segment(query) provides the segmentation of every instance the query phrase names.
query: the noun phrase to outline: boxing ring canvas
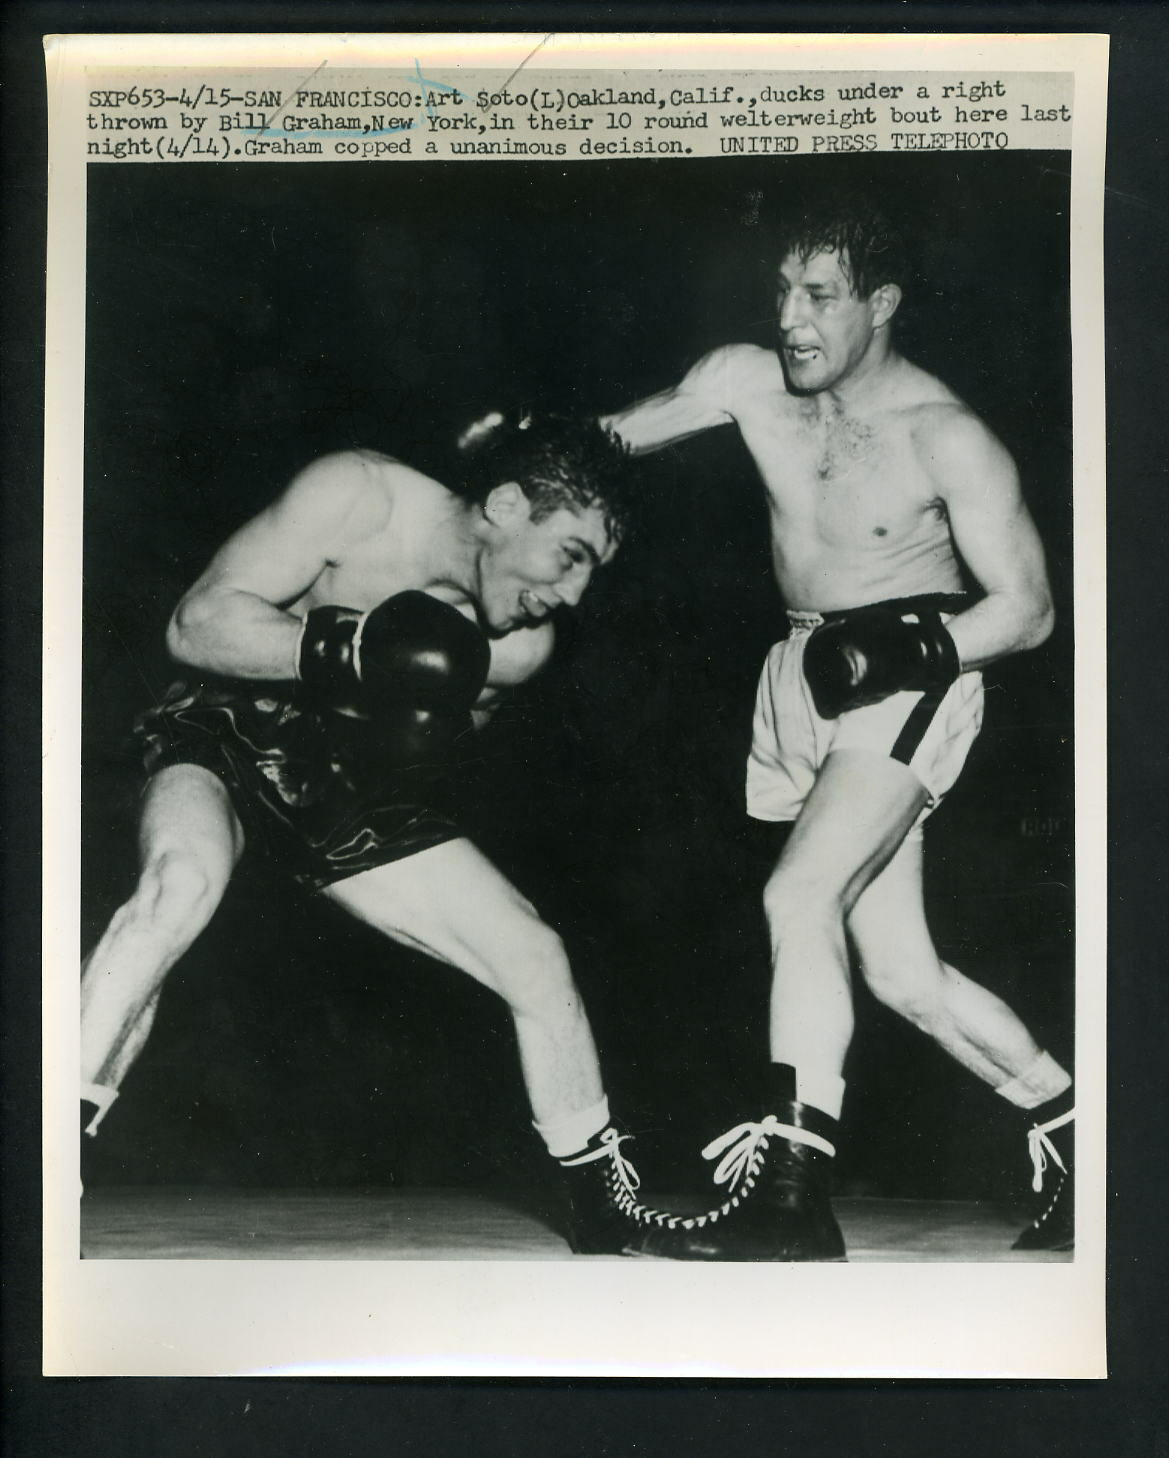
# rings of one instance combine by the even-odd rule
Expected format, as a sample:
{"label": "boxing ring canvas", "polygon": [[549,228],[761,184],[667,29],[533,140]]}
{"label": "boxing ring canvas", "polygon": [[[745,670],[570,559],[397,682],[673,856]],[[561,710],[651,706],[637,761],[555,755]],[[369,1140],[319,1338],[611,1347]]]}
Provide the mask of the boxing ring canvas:
{"label": "boxing ring canvas", "polygon": [[[1043,647],[989,668],[986,723],[961,779],[927,829],[926,902],[938,950],[1014,1006],[1081,1082],[1081,1239],[1077,1253],[1011,1254],[1030,1175],[1010,1110],[859,986],[836,1190],[849,1265],[704,1267],[572,1257],[550,1216],[551,1198],[503,1004],[463,975],[374,935],[247,855],[211,924],[167,979],[152,1036],[103,1125],[77,1216],[72,1104],[76,1003],[50,988],[47,1023],[46,1369],[61,1372],[313,1372],[796,1375],[1101,1375],[1102,1370],[1103,913],[1098,869],[1082,855],[1102,814],[1099,710],[1077,690],[1102,664],[1099,202],[1104,52],[1084,38],[928,43],[752,40],[751,52],[660,39],[636,64],[693,73],[684,86],[657,86],[676,125],[605,127],[637,90],[632,45],[540,57],[591,76],[574,107],[516,103],[523,37],[475,51],[472,37],[431,37],[419,124],[369,126],[334,126],[307,57],[353,72],[372,93],[424,63],[385,36],[341,55],[331,37],[301,38],[278,62],[211,37],[140,56],[139,84],[176,97],[164,129],[129,126],[150,112],[112,99],[117,58],[106,46],[49,56],[54,135],[46,586],[64,652],[48,663],[49,867],[77,909],[50,933],[49,959],[90,948],[133,883],[141,770],[129,728],[175,676],[164,645],[169,614],[221,542],[316,456],[372,448],[449,481],[459,430],[486,411],[521,406],[599,415],[666,387],[706,352],[729,342],[775,345],[767,221],[819,185],[875,190],[908,222],[924,281],[899,318],[901,351],[959,395],[1012,452],[1048,559],[1057,626]],[[765,1040],[769,961],[760,896],[769,861],[744,819],[742,782],[758,668],[783,627],[756,467],[735,429],[719,429],[641,459],[639,527],[563,629],[554,662],[485,729],[461,790],[469,834],[562,935],[596,1035],[610,1099],[636,1137],[642,1178],[661,1200],[687,1200],[705,1176],[696,1151],[735,1120]],[[730,126],[741,70],[779,95],[852,70],[857,94],[807,134],[774,120]],[[907,119],[940,103],[879,96],[907,74],[946,76],[950,109],[1010,110],[1009,144],[892,143],[943,123]],[[1024,88],[1013,72],[1075,76],[1075,109],[1061,130]],[[499,78],[465,137],[441,98],[481,71]],[[275,127],[273,92],[291,99],[298,79],[310,125]],[[320,154],[236,149],[269,133],[290,144],[323,137]],[[230,98],[201,129],[193,86],[214,83]],[[190,1338],[161,1339],[163,1305],[189,1312]],[[97,1310],[115,1311],[112,1334],[97,1335]],[[994,1310],[1024,1313],[1009,1332]]]}

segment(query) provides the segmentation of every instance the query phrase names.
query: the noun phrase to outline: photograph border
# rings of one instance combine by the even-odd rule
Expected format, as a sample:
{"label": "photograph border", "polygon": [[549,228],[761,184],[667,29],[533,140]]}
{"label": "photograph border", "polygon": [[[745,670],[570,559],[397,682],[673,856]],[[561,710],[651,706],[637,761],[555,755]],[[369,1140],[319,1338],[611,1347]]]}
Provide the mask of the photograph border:
{"label": "photograph border", "polygon": [[[1010,1421],[1032,1423],[1067,1453],[1093,1453],[1106,1430],[1117,1455],[1145,1455],[1164,1428],[1163,1337],[1151,1306],[1151,1274],[1165,1268],[1157,1212],[1165,1197],[1164,1175],[1146,1157],[1166,1119],[1113,1067],[1112,1187],[1144,1199],[1112,1200],[1110,1283],[1112,1378],[1104,1385],[1030,1383],[970,1390],[961,1385],[901,1383],[878,1401],[866,1390],[818,1384],[819,1395],[793,1384],[395,1383],[398,1411],[436,1414],[455,1392],[488,1403],[514,1397],[513,1414],[568,1393],[592,1414],[632,1410],[626,1399],[636,1390],[661,1414],[697,1412],[689,1398],[704,1397],[707,1413],[737,1411],[751,1451],[749,1412],[776,1414],[789,1396],[825,1417],[835,1411],[843,1435],[860,1414],[912,1444],[936,1442],[919,1426],[911,1437],[901,1423],[923,1392],[936,1394],[934,1431],[943,1436],[997,1434],[994,1452],[1011,1452]],[[1127,495],[1109,502],[1113,528],[1111,595],[1114,622],[1130,623],[1157,611],[1164,584],[1149,527],[1159,509],[1153,478],[1144,468],[1161,426],[1139,399],[1140,361],[1113,343],[1119,334],[1149,340],[1148,298],[1155,289],[1156,217],[1163,191],[1163,145],[1149,139],[1146,125],[1166,63],[1165,24],[1154,7],[1141,7],[1121,25],[1107,6],[1040,7],[1047,28],[1113,31],[1108,287],[1113,479],[1125,475]],[[6,523],[25,544],[37,512],[35,347],[29,348],[38,301],[40,115],[32,29],[59,29],[63,7],[23,5],[6,20],[6,120],[27,145],[16,158],[6,154],[6,181],[22,190],[19,226],[6,219],[6,285],[22,280],[21,304],[6,319],[6,375],[24,385],[30,407],[9,442]],[[1155,869],[1160,845],[1139,772],[1160,769],[1160,748],[1147,728],[1134,729],[1127,713],[1113,739],[1113,791],[1125,836],[1112,838],[1114,875],[1126,889],[1113,930],[1112,1035],[1129,1063],[1148,1068],[1165,989],[1136,980],[1155,946],[1156,913],[1133,925],[1132,902],[1159,909]],[[7,1342],[25,1386],[5,1422],[72,1452],[81,1412],[174,1413],[179,1400],[174,1383],[60,1384],[31,1378],[29,1356],[35,1349],[35,1304],[9,1301],[5,1319]],[[37,1239],[25,1170],[35,1167],[35,1061],[25,1040],[8,1066],[8,1083],[20,1096],[5,1156],[5,1208],[17,1236],[8,1243],[8,1264],[18,1291],[27,1289]],[[384,1386],[268,1381],[261,1383],[184,1382],[183,1410],[235,1419],[239,1390],[300,1395],[283,1409],[341,1413],[370,1418],[390,1397]],[[6,810],[24,816],[31,780],[18,774],[34,763],[25,676],[9,672],[4,683],[9,725],[20,731],[22,753],[6,784]],[[7,579],[6,663],[20,663],[38,587],[27,552]],[[1110,672],[1112,702],[1122,705],[1148,678],[1135,644],[1114,635]],[[9,946],[17,957],[36,941],[24,876],[8,878]],[[25,988],[6,988],[8,1047],[35,1026],[36,1006]],[[914,7],[941,30],[980,29],[988,9]],[[770,29],[823,28],[822,6],[777,18],[775,7],[752,7],[738,13],[771,16]],[[696,1429],[689,1420],[670,1435],[668,1417],[653,1423],[657,1438],[675,1452]],[[102,29],[133,30],[132,7],[108,8]],[[992,10],[996,28],[1015,15],[1035,30],[1036,8]],[[904,20],[906,9],[874,5],[863,12],[872,22]],[[807,1439],[810,1451],[833,1451],[830,1422]],[[855,21],[858,8],[828,8]],[[687,23],[699,25],[697,9],[687,11]],[[431,1433],[442,1443],[441,1419]]]}

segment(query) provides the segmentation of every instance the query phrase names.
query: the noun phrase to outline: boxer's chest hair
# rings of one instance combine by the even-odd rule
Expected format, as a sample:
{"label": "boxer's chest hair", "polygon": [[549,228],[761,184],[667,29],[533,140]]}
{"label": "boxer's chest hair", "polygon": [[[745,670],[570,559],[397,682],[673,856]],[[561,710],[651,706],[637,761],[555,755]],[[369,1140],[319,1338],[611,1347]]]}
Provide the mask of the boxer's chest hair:
{"label": "boxer's chest hair", "polygon": [[872,470],[879,465],[886,454],[882,433],[872,422],[848,414],[838,406],[830,406],[825,412],[812,401],[799,401],[793,432],[800,456],[816,482],[831,484],[867,466]]}
{"label": "boxer's chest hair", "polygon": [[756,401],[756,409],[741,414],[740,421],[745,440],[756,459],[769,486],[782,494],[793,486],[798,490],[834,483],[866,468],[873,474],[888,456],[888,427],[848,414],[840,407],[774,393]]}
{"label": "boxer's chest hair", "polygon": [[862,540],[887,541],[889,545],[921,528],[923,515],[932,511],[936,492],[917,461],[908,433],[895,418],[857,418],[836,407],[826,412],[818,402],[786,398],[780,408],[759,413],[744,433],[768,487],[777,524],[804,528],[819,544],[859,545]]}

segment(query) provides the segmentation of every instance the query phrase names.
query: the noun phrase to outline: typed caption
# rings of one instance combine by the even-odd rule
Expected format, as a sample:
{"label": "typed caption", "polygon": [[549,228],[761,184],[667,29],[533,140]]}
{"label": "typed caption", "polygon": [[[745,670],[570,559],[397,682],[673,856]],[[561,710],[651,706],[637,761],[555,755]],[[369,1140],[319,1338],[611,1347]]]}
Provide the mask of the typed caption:
{"label": "typed caption", "polygon": [[524,72],[518,77],[417,62],[412,70],[332,71],[307,77],[287,71],[218,71],[211,77],[171,71],[90,72],[81,141],[87,161],[236,162],[272,160],[371,161],[798,155],[933,151],[993,151],[1070,147],[1074,80],[1067,73],[807,72],[678,73],[646,72],[594,73]]}

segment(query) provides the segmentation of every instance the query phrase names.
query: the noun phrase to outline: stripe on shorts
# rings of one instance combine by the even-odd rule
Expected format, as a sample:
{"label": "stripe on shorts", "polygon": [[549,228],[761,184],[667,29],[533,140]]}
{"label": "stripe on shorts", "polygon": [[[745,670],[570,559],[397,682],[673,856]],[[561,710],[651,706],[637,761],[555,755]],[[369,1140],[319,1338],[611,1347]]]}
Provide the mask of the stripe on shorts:
{"label": "stripe on shorts", "polygon": [[945,695],[930,691],[923,694],[908,716],[891,750],[891,758],[908,766],[921,743]]}

